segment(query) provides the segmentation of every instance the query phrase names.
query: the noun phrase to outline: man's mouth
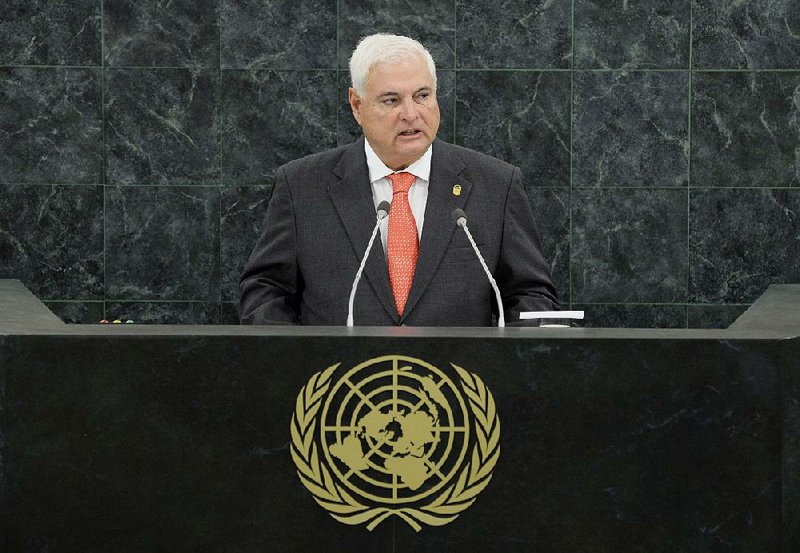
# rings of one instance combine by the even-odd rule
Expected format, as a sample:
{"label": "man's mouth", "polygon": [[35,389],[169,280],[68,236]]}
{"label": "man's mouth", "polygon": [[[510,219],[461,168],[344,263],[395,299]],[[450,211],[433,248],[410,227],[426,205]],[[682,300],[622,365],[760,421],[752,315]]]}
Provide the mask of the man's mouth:
{"label": "man's mouth", "polygon": [[403,131],[400,133],[400,136],[413,136],[417,135],[421,133],[421,131],[414,129],[411,130]]}

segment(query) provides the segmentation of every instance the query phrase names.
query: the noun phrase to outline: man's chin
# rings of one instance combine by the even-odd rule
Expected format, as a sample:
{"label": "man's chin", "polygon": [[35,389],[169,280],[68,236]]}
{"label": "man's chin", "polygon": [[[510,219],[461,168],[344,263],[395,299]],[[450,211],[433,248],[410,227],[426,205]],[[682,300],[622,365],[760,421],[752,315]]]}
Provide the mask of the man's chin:
{"label": "man's chin", "polygon": [[407,167],[421,158],[427,149],[427,144],[425,147],[410,149],[403,149],[396,152],[394,167],[390,166],[390,167],[396,170]]}
{"label": "man's chin", "polygon": [[421,155],[431,145],[431,139],[420,133],[419,135],[412,138],[408,137],[400,137],[400,139],[395,142],[397,152],[403,155],[411,155],[416,154]]}

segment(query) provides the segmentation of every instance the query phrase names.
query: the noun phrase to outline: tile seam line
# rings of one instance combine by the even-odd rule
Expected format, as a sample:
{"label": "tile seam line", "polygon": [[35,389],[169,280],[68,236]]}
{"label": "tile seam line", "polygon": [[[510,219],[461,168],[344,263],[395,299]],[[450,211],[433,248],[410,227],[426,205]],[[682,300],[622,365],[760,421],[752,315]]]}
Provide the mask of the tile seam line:
{"label": "tile seam line", "polygon": [[105,318],[107,313],[107,304],[106,300],[107,280],[106,262],[107,258],[107,216],[108,166],[107,146],[106,125],[107,121],[106,104],[105,31],[105,0],[101,0],[100,5],[100,28],[101,48],[100,73],[101,95],[101,118],[102,140],[101,165],[101,175],[103,199],[102,216],[102,226],[103,230],[102,245],[102,270],[101,274],[102,282],[103,318]]}
{"label": "tile seam line", "polygon": [[[231,190],[224,187],[222,145],[222,132],[221,128],[215,132],[217,163],[218,191],[218,215],[217,236],[218,272],[219,284],[217,298],[217,324],[222,323],[222,299],[224,292],[223,238],[223,190]],[[216,93],[217,101],[214,119],[220,121],[223,101],[222,40],[222,9],[221,2],[216,3],[217,25],[218,54],[217,67],[217,89]]]}
{"label": "tile seam line", "polygon": [[452,66],[453,74],[453,96],[452,107],[453,105],[451,126],[453,134],[452,139],[453,144],[458,144],[457,137],[458,128],[457,127],[457,115],[458,93],[458,75],[457,71],[458,67],[458,0],[453,0],[453,6],[454,10],[453,19],[453,62]]}
{"label": "tile seam line", "polygon": [[339,96],[341,88],[340,83],[341,70],[340,63],[340,0],[336,0],[336,11],[335,15],[336,21],[335,53],[334,66],[336,69],[336,92],[335,96],[337,100],[335,103],[335,117],[334,126],[335,142],[337,147],[342,145],[340,142],[340,126],[341,122],[340,113],[340,103]]}

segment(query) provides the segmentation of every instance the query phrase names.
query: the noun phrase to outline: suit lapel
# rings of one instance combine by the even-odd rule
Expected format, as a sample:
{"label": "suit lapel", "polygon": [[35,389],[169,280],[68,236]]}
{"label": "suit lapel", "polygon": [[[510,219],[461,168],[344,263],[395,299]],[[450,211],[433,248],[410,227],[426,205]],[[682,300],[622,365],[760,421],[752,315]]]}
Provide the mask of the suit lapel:
{"label": "suit lapel", "polygon": [[[464,208],[471,189],[471,183],[458,177],[465,167],[461,158],[455,153],[450,145],[437,140],[433,144],[429,189],[419,254],[415,275],[403,315],[400,320],[401,323],[407,318],[431,281],[439,265],[456,227],[452,219],[452,211],[457,208]],[[460,184],[460,194],[456,195],[453,188]]]}
{"label": "suit lapel", "polygon": [[[351,242],[354,251],[359,261],[363,255],[376,221],[374,203],[364,148],[364,138],[351,145],[342,156],[334,172],[341,180],[328,187],[328,192]],[[364,274],[384,307],[394,321],[398,323],[398,317],[389,282],[387,265],[380,237],[377,235],[364,270]]]}

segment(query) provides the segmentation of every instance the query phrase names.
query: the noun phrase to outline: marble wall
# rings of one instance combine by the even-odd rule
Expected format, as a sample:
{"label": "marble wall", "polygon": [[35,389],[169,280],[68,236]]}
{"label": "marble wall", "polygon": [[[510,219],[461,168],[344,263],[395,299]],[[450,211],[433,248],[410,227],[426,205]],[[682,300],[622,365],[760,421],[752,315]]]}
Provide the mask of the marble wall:
{"label": "marble wall", "polygon": [[800,281],[800,4],[794,0],[627,0],[614,2],[595,0],[359,0],[77,0],[62,2],[7,0],[0,15],[0,278],[19,278],[63,318],[80,323],[118,317],[142,322],[211,323],[235,321],[238,274],[256,238],[276,167],[293,158],[351,141],[359,133],[346,106],[347,57],[359,36],[381,29],[419,37],[432,51],[439,67],[444,139],[481,150],[521,166],[565,306],[587,310],[587,324],[653,327],[725,327],[771,283]]}

